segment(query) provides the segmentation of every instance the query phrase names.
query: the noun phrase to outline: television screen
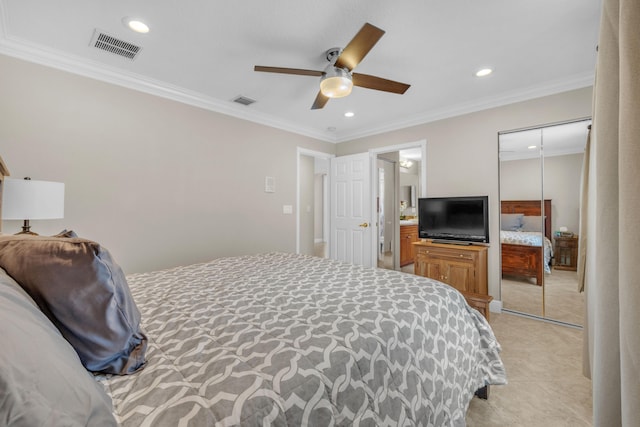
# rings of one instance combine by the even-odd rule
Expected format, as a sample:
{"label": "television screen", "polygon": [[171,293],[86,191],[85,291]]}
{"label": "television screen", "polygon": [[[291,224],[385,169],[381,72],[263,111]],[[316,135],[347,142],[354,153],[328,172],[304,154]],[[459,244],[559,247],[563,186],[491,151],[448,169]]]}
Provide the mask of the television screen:
{"label": "television screen", "polygon": [[488,216],[488,196],[477,196],[475,197],[455,197],[421,198],[418,203],[419,237],[440,240],[451,240],[456,241],[489,243]]}

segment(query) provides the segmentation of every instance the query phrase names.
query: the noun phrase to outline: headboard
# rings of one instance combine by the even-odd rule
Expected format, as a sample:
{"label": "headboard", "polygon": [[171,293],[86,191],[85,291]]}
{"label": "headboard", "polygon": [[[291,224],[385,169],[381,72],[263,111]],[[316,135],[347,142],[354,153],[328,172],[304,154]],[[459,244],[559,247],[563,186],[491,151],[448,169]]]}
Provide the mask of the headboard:
{"label": "headboard", "polygon": [[[541,210],[542,205],[540,200],[523,200],[509,201],[503,200],[501,203],[501,213],[522,213],[526,216],[542,216]],[[552,206],[551,199],[544,199],[544,234],[550,241],[552,237]]]}
{"label": "headboard", "polygon": [[0,158],[0,233],[2,230],[2,199],[3,185],[4,177],[10,175],[9,171],[1,157]]}

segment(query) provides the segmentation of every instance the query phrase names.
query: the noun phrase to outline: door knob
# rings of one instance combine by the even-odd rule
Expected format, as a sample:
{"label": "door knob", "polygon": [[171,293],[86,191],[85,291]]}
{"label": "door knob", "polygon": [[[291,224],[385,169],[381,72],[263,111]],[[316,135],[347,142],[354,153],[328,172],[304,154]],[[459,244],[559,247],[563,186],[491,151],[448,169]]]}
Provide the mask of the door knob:
{"label": "door knob", "polygon": [[368,223],[366,222],[361,224],[358,226],[365,228],[369,227],[368,226]]}

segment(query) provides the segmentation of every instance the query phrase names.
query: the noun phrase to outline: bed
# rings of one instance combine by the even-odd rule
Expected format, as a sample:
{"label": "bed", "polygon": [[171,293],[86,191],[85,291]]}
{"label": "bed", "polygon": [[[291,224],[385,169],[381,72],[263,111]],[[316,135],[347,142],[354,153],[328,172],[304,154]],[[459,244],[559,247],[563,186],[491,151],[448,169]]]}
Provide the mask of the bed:
{"label": "bed", "polygon": [[[516,276],[535,279],[536,285],[542,285],[544,273],[550,273],[551,260],[553,255],[551,239],[552,204],[550,199],[545,199],[544,204],[544,215],[541,200],[533,200],[501,201],[501,249],[502,275]],[[517,214],[525,219],[534,220],[539,224],[543,221],[539,218],[544,216],[544,231],[522,231],[521,225],[511,223],[510,219],[514,219]],[[509,220],[509,225],[505,225]]]}
{"label": "bed", "polygon": [[[0,325],[0,338],[8,351],[0,352],[0,390],[10,390],[0,408],[0,419],[22,421],[24,425],[36,425],[45,418],[48,423],[109,426],[246,425],[465,425],[465,414],[476,391],[490,384],[506,384],[506,374],[499,355],[500,347],[486,319],[467,305],[463,296],[452,287],[430,279],[394,271],[360,267],[331,260],[285,253],[269,253],[226,258],[160,271],[124,276],[106,248],[66,231],[57,236],[0,236]],[[74,326],[84,342],[99,333],[123,342],[105,359],[107,368],[86,370],[87,361],[95,362],[75,336],[66,335]],[[74,311],[71,321],[61,318],[67,312]],[[35,402],[18,396],[38,396]]]}

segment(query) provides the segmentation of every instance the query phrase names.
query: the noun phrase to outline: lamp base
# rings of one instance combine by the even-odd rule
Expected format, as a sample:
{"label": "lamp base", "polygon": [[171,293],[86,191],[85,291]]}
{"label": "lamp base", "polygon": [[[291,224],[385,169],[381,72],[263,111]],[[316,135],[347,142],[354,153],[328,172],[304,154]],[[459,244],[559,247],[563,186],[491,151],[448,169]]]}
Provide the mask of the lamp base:
{"label": "lamp base", "polygon": [[33,235],[37,236],[38,234],[34,232],[30,231],[30,227],[29,220],[24,220],[24,223],[22,227],[22,231],[15,234],[16,235],[20,235],[24,234],[29,235]]}
{"label": "lamp base", "polygon": [[23,231],[13,234],[16,235],[32,235],[37,236],[40,234],[27,230],[28,231],[23,230]]}

